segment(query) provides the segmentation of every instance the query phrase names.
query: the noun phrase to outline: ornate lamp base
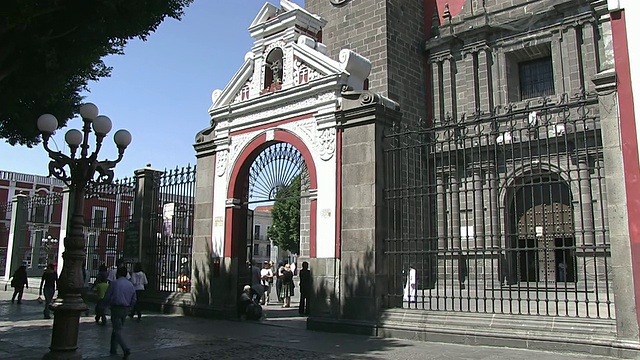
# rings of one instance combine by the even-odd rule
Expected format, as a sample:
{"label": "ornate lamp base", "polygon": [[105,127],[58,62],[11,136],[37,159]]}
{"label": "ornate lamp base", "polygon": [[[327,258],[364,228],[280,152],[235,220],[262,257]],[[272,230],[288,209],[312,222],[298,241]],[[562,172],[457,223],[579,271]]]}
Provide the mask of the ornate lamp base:
{"label": "ornate lamp base", "polygon": [[79,294],[67,294],[66,298],[56,300],[50,307],[54,314],[52,337],[50,352],[44,355],[43,360],[59,360],[63,359],[68,360],[82,359],[82,355],[77,349],[77,343],[79,328],[79,320],[82,313],[89,309],[88,308]]}

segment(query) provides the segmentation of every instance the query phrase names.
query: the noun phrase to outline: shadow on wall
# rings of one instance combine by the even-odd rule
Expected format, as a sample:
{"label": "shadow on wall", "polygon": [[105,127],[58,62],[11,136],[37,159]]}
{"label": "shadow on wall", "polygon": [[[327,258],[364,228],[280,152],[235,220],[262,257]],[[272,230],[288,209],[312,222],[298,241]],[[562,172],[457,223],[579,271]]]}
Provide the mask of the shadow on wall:
{"label": "shadow on wall", "polygon": [[228,271],[232,266],[225,267],[225,258],[215,258],[211,256],[211,245],[208,241],[201,256],[193,256],[189,291],[165,292],[161,291],[153,292],[149,291],[146,303],[150,309],[166,313],[174,313],[207,317],[211,316],[221,318],[226,318],[233,314],[236,298],[234,281],[235,277]]}
{"label": "shadow on wall", "polygon": [[[315,267],[311,268],[313,285],[312,286],[313,292],[311,300],[311,323],[318,321],[325,321],[334,322],[341,319],[339,326],[332,325],[321,330],[357,332],[370,335],[374,333],[377,322],[377,318],[383,302],[383,290],[386,283],[385,276],[376,276],[376,269],[382,274],[382,267],[376,265],[377,260],[370,246],[364,251],[356,251],[342,250],[342,259],[314,259]],[[310,326],[311,329],[317,326]]]}

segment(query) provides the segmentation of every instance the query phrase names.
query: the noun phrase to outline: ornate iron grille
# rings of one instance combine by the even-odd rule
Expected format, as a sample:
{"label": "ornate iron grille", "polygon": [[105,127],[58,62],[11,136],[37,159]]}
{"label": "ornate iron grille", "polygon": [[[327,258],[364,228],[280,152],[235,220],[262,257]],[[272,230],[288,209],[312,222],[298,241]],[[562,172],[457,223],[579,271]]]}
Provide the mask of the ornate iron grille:
{"label": "ornate iron grille", "polygon": [[100,266],[104,265],[108,268],[115,265],[118,259],[123,258],[127,224],[132,220],[133,212],[133,206],[136,194],[136,177],[130,177],[115,180],[110,184],[92,185],[88,190],[85,197],[85,212],[83,229],[86,241],[86,267],[91,277],[95,280],[98,274]]}
{"label": "ornate iron grille", "polygon": [[499,107],[489,114],[479,113],[457,119],[447,117],[432,124],[423,123],[411,128],[396,123],[384,136],[385,197],[387,228],[385,243],[386,266],[390,275],[386,306],[447,311],[582,317],[610,319],[615,315],[610,268],[611,258],[607,224],[606,192],[597,96],[582,93],[573,97],[564,95],[556,100],[545,98],[535,102]]}
{"label": "ornate iron grille", "polygon": [[153,194],[157,197],[155,198],[151,217],[152,235],[156,240],[153,247],[147,247],[147,259],[155,259],[149,264],[154,264],[154,268],[147,271],[147,275],[154,278],[150,280],[150,285],[154,284],[157,291],[174,291],[189,292],[191,288],[191,275],[194,213],[196,174],[196,167],[188,166],[162,172],[154,182]]}
{"label": "ornate iron grille", "polygon": [[277,196],[280,201],[291,198],[300,198],[299,189],[294,189],[290,186],[297,177],[301,177],[300,184],[308,184],[309,180],[309,176],[306,164],[302,155],[299,150],[289,143],[276,143],[264,149],[258,156],[252,164],[249,170],[249,203],[267,203],[275,201]]}

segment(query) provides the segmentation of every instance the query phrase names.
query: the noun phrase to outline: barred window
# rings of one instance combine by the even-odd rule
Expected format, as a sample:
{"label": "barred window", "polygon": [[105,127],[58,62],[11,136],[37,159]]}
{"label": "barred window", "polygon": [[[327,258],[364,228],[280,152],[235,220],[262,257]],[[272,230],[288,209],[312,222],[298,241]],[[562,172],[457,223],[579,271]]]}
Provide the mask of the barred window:
{"label": "barred window", "polygon": [[521,100],[551,95],[555,93],[554,84],[552,60],[550,56],[529,61],[518,63],[519,72],[520,90]]}

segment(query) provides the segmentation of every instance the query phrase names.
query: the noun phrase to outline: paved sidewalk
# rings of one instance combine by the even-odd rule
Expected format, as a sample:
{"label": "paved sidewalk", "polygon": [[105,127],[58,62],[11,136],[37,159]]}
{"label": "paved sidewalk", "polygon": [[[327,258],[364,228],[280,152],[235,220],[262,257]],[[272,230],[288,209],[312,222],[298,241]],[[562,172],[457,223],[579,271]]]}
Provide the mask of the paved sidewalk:
{"label": "paved sidewalk", "polygon": [[[153,313],[143,315],[142,321],[131,320],[126,323],[124,332],[132,349],[131,359],[235,359],[239,358],[292,359],[478,359],[566,360],[573,359],[612,359],[602,357],[500,348],[420,342],[392,339],[382,339],[363,336],[306,331],[304,318],[298,317],[296,309],[283,309],[277,305],[268,305],[265,311],[268,318],[261,322],[226,321]],[[11,292],[0,291],[0,360],[39,359],[47,352],[50,341],[52,320],[43,320],[42,305],[37,303],[35,294],[26,294],[21,305],[10,303]],[[104,326],[95,324],[93,316],[81,318],[79,341],[79,348],[86,359],[117,359],[122,357],[109,356],[110,325]]]}

